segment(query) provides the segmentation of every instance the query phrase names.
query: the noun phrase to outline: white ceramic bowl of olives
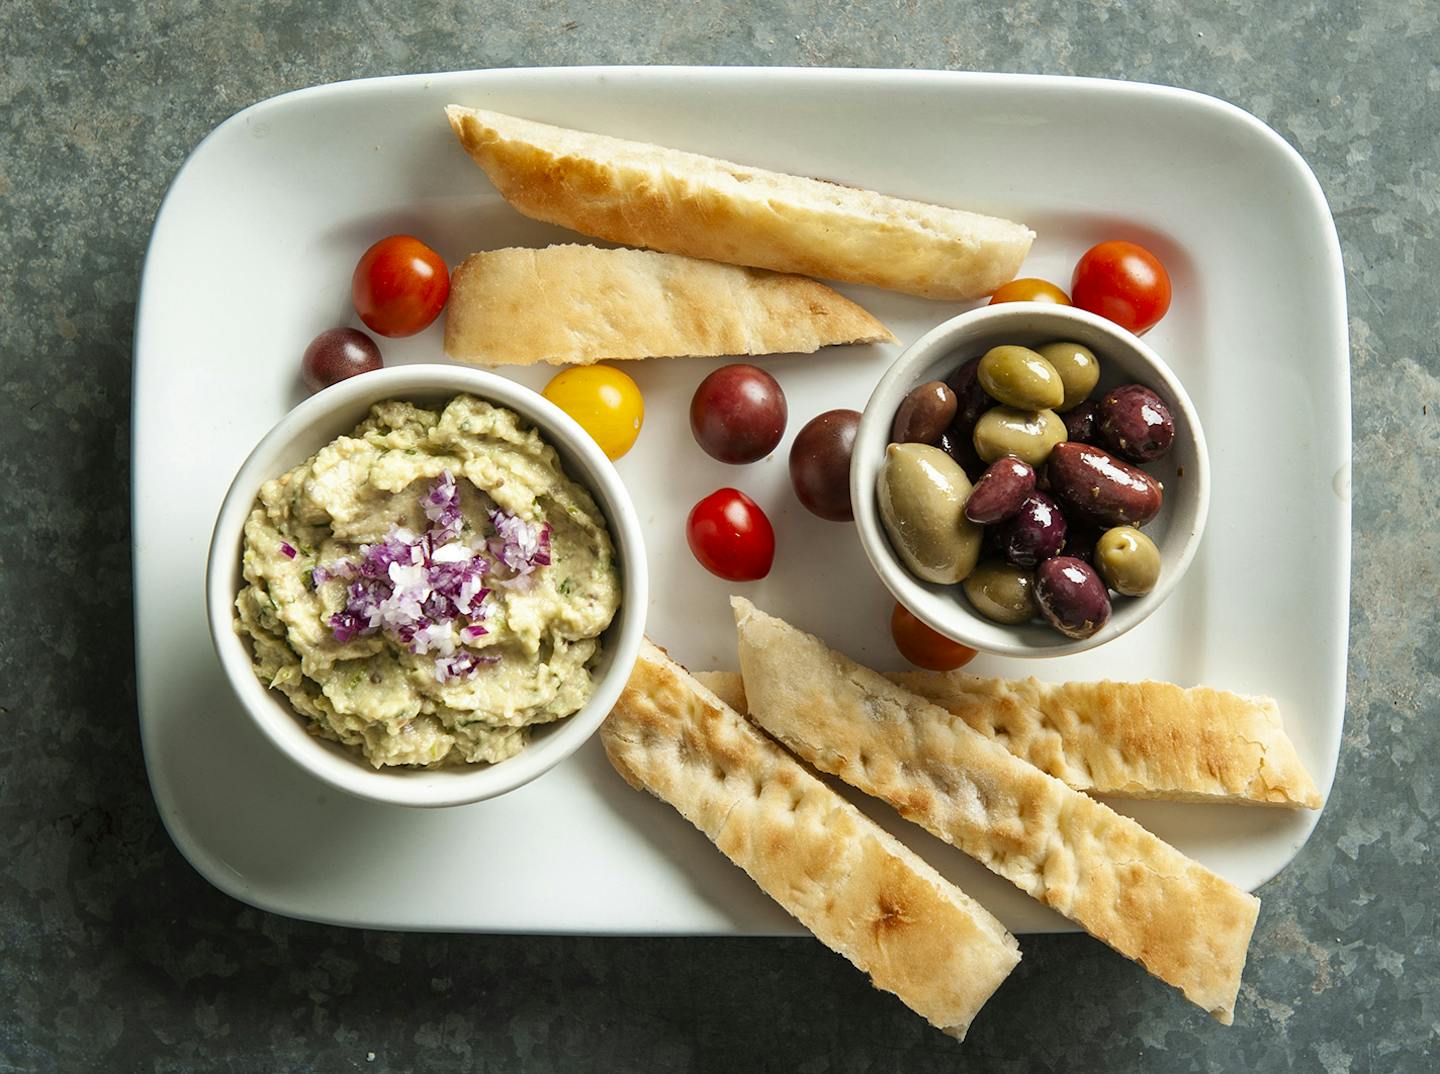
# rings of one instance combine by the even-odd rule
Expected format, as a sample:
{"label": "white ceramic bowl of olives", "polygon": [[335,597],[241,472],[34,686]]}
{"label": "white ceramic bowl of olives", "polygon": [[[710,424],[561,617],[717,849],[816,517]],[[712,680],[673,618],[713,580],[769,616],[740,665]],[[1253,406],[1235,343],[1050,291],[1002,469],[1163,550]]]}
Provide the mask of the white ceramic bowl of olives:
{"label": "white ceramic bowl of olives", "polygon": [[1013,656],[1054,657],[1093,648],[1130,630],[1159,607],[1183,576],[1199,546],[1209,507],[1209,463],[1203,431],[1189,394],[1163,360],[1139,338],[1108,320],[1076,308],[1044,303],[1004,303],[968,311],[936,327],[902,352],[873,391],[856,434],[850,478],[857,533],[879,577],[899,602],[939,633],[978,650]]}

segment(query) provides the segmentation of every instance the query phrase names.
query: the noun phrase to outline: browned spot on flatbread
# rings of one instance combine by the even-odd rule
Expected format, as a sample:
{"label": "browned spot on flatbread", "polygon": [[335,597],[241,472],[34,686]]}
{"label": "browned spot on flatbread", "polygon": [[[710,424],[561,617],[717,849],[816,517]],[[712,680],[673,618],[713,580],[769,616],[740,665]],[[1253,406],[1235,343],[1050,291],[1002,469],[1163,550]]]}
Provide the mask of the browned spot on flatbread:
{"label": "browned spot on flatbread", "polygon": [[877,903],[876,914],[872,921],[872,926],[878,937],[914,923],[913,918],[904,907],[882,892]]}

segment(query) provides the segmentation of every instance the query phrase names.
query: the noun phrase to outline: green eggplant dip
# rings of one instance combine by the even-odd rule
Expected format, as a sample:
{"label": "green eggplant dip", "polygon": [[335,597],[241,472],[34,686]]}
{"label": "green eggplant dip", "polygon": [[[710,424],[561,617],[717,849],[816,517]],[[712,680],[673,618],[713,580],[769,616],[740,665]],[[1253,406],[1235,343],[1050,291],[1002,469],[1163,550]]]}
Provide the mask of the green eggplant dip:
{"label": "green eggplant dip", "polygon": [[252,648],[255,672],[264,684],[283,693],[314,735],[356,747],[374,767],[498,763],[522,750],[530,727],[571,716],[591,698],[601,635],[618,611],[620,586],[613,544],[604,519],[587,490],[567,476],[554,449],[510,410],[461,394],[438,412],[396,400],[376,404],[355,431],[337,438],[295,468],[264,485],[243,530],[243,587],[237,596],[235,627]]}

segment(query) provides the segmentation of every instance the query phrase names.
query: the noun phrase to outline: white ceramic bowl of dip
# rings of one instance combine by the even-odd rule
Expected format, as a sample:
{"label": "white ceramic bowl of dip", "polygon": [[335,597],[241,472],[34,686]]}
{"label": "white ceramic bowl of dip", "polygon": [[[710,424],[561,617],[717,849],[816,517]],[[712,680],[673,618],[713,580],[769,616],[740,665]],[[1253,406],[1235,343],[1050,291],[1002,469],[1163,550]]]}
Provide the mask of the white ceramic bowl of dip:
{"label": "white ceramic bowl of dip", "polygon": [[[640,526],[631,499],[612,463],[576,421],[533,390],[487,371],[432,364],[394,367],[352,377],[309,398],[287,414],[256,446],[236,475],[219,512],[210,547],[206,581],[207,613],[215,648],[231,686],[256,726],[281,752],[318,779],[355,796],[387,804],[423,807],[453,806],[492,798],[524,785],[574,753],[598,728],[622,691],[638,653],[648,601],[647,568]],[[269,689],[255,676],[249,643],[234,630],[234,600],[242,585],[241,564],[244,525],[262,485],[299,464],[336,437],[354,429],[375,402],[399,398],[425,405],[440,404],[463,392],[514,411],[556,449],[566,473],[589,490],[605,518],[617,554],[622,596],[616,615],[602,638],[594,692],[588,703],[571,717],[533,728],[531,740],[519,754],[494,765],[478,764],[429,769],[375,768],[355,749],[311,735],[282,692]]]}
{"label": "white ceramic bowl of dip", "polygon": [[[1199,546],[1208,513],[1210,482],[1208,453],[1199,417],[1184,386],[1155,351],[1130,332],[1101,317],[1076,308],[1042,303],[1004,303],[968,311],[939,325],[903,351],[877,385],[864,410],[853,450],[850,482],[856,527],[864,550],[883,583],[899,602],[939,633],[980,651],[1018,657],[1055,657],[1092,649],[1133,629],[1162,604],[1186,572]],[[897,407],[911,390],[926,381],[946,379],[964,362],[1002,344],[1031,346],[1061,340],[1081,343],[1096,354],[1102,373],[1091,399],[1120,384],[1137,383],[1150,387],[1168,403],[1175,423],[1175,439],[1166,457],[1140,467],[1164,484],[1164,503],[1158,516],[1143,529],[1161,551],[1161,573],[1153,591],[1137,598],[1112,595],[1112,615],[1101,629],[1086,639],[1070,639],[1039,619],[1016,627],[993,622],[975,611],[960,587],[925,583],[910,573],[895,554],[879,517],[876,486]]]}

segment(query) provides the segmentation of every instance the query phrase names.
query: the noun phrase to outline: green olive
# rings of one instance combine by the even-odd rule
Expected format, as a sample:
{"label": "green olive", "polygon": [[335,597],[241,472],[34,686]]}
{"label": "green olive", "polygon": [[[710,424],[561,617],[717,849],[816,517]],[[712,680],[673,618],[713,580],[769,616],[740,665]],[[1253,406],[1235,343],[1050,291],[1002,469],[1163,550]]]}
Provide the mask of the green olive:
{"label": "green olive", "polygon": [[1157,583],[1161,568],[1160,552],[1154,542],[1138,529],[1130,526],[1113,527],[1103,533],[1095,545],[1094,565],[1108,586],[1125,596],[1139,596],[1151,591]]}
{"label": "green olive", "polygon": [[917,443],[889,444],[877,483],[878,505],[882,523],[896,552],[907,568],[921,580],[939,584],[954,584],[967,576],[977,561],[984,530],[964,516],[964,507],[972,486],[962,467],[940,448]]}
{"label": "green olive", "polygon": [[977,611],[986,618],[999,623],[1010,625],[1023,623],[1034,617],[1037,611],[1033,598],[1033,577],[1030,571],[1003,561],[991,560],[978,565],[962,584],[966,596]]}
{"label": "green olive", "polygon": [[1076,342],[1051,342],[1035,349],[1054,369],[1063,385],[1063,401],[1053,409],[1064,413],[1087,399],[1097,384],[1100,370],[1098,360],[1090,349]]}
{"label": "green olive", "polygon": [[1067,441],[1065,424],[1052,410],[1026,411],[1000,405],[982,414],[975,426],[973,437],[975,448],[981,459],[988,464],[1007,455],[1013,455],[1035,468],[1042,465],[1056,444]]}
{"label": "green olive", "polygon": [[985,392],[1000,403],[1024,410],[1043,410],[1059,406],[1065,395],[1064,385],[1058,373],[1047,360],[1035,351],[1019,346],[998,346],[985,353],[977,368],[977,378]]}

